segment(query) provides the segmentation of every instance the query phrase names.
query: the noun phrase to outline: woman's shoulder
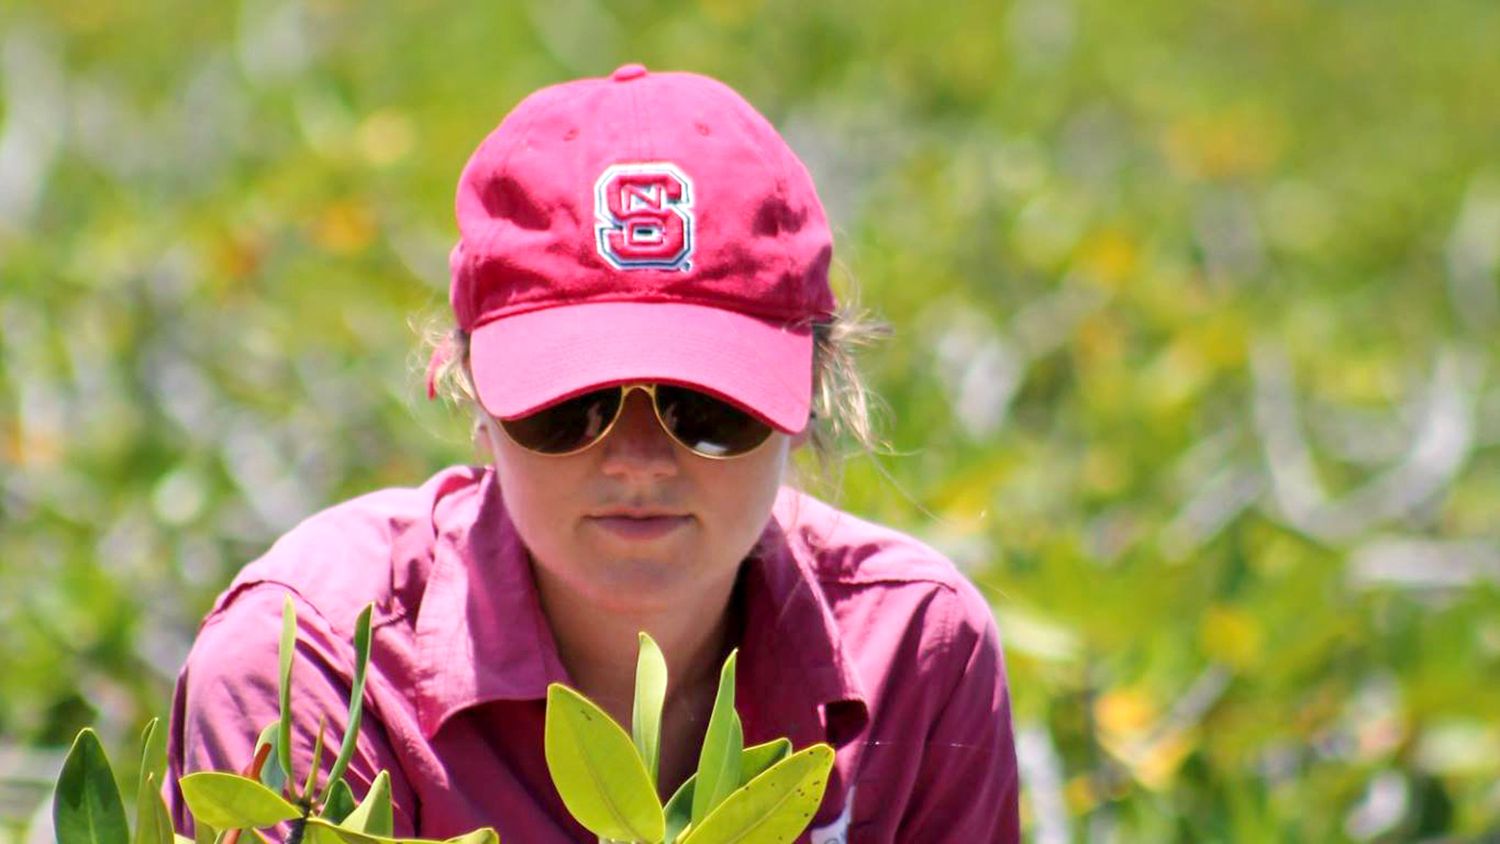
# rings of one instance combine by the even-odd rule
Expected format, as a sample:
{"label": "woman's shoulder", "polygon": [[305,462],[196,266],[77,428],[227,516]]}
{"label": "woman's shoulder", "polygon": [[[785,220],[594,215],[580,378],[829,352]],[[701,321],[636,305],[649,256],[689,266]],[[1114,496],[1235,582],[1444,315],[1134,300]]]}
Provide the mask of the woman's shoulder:
{"label": "woman's shoulder", "polygon": [[360,610],[372,601],[383,615],[400,614],[406,591],[419,588],[430,563],[435,532],[434,513],[442,509],[476,507],[485,472],[475,467],[457,466],[441,470],[419,486],[386,488],[362,494],[310,515],[277,539],[263,555],[244,566],[215,601],[207,622],[229,610],[249,593],[277,589],[292,593],[300,604],[320,614],[340,633],[350,632]]}
{"label": "woman's shoulder", "polygon": [[946,554],[909,533],[855,515],[811,495],[784,487],[776,503],[776,518],[794,551],[820,585],[824,600],[831,605],[841,605],[845,619],[862,615],[866,611],[888,615],[898,610],[917,616],[930,623],[940,618],[948,638],[972,642],[992,633],[995,623],[992,607],[971,579]]}
{"label": "woman's shoulder", "polygon": [[776,519],[790,540],[811,562],[815,575],[822,581],[850,584],[925,583],[949,589],[972,587],[968,580],[947,555],[910,533],[857,516],[807,493],[784,486],[777,500],[775,510]]}
{"label": "woman's shoulder", "polygon": [[775,512],[790,549],[821,602],[837,660],[843,661],[850,696],[864,701],[878,731],[901,733],[914,723],[931,723],[959,691],[987,702],[991,716],[1000,704],[1005,681],[997,621],[992,606],[974,582],[943,552],[909,533],[859,517],[809,495],[784,489]]}

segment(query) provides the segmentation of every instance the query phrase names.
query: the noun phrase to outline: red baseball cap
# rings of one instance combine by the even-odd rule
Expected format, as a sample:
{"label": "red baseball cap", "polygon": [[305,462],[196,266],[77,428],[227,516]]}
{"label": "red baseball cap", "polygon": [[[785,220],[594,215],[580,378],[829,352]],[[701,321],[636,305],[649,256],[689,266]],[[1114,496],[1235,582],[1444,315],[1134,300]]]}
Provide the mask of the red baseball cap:
{"label": "red baseball cap", "polygon": [[832,247],[826,217],[806,168],[766,119],[733,90],[716,80],[690,73],[649,73],[641,65],[625,65],[606,78],[577,80],[544,88],[525,98],[478,147],[462,171],[455,204],[460,238],[450,255],[450,300],[459,327],[470,334],[470,363],[480,401],[496,418],[516,418],[592,389],[636,380],[676,383],[729,399],[787,434],[802,431],[809,418],[812,383],[812,323],[830,318],[836,304],[827,279]]}

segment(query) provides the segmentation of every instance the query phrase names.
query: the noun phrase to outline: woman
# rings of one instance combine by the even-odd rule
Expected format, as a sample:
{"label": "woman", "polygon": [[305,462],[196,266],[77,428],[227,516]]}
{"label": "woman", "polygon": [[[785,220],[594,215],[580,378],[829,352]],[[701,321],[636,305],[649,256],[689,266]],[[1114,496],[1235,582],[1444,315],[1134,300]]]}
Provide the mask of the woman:
{"label": "woman", "polygon": [[378,491],[312,516],[242,571],[209,613],[176,686],[171,741],[172,773],[244,767],[260,728],[275,718],[280,604],[290,593],[301,625],[295,691],[297,770],[306,771],[319,718],[341,735],[353,659],[348,643],[359,608],[375,603],[372,653],[359,751],[348,775],[358,794],[381,768],[392,773],[396,833],[445,838],[488,824],[510,842],[589,841],[553,791],[541,741],[547,683],[568,682],[629,725],[638,630],[660,643],[671,671],[662,738],[661,789],[667,796],[693,771],[723,657],[738,646],[738,702],[748,744],[786,735],[798,747],[825,740],[837,749],[835,769],[806,841],[1017,841],[1017,780],[1007,691],[997,634],[988,605],[939,553],[898,532],[859,520],[782,484],[792,449],[821,441],[813,398],[826,417],[849,405],[859,431],[862,402],[845,347],[859,327],[840,315],[828,282],[831,235],[808,173],[772,127],[731,89],[706,77],[624,66],[607,77],[555,85],[528,96],[479,146],[460,177],[450,300],[458,325],[429,368],[429,388],[454,379],[473,400],[491,465],[448,469],[417,488]]}

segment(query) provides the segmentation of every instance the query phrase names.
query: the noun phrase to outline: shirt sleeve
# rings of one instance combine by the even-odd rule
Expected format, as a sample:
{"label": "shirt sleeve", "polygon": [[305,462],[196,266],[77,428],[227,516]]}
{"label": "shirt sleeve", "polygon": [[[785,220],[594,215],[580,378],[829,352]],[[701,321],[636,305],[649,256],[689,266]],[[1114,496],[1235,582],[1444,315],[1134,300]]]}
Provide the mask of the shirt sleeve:
{"label": "shirt sleeve", "polygon": [[[177,782],[186,773],[214,770],[243,773],[252,760],[253,747],[261,731],[279,717],[279,647],[283,598],[291,594],[297,614],[298,631],[292,669],[293,767],[299,789],[306,779],[321,718],[326,721],[319,790],[336,758],[346,726],[354,660],[353,643],[334,634],[319,613],[288,588],[275,583],[259,583],[243,588],[207,618],[178,677],[174,692],[168,752],[170,785],[163,790],[178,832],[191,835],[193,826]],[[413,793],[368,696],[368,686],[359,735],[345,778],[357,799],[361,799],[380,770],[390,772],[396,835],[413,834]],[[288,831],[285,826],[265,831],[272,840],[280,840]]]}
{"label": "shirt sleeve", "polygon": [[901,822],[898,841],[951,841],[1019,844],[1019,781],[1008,686],[998,632],[990,609],[977,594],[959,602],[961,608],[951,637],[953,660],[964,660],[958,676],[929,733],[914,792]]}

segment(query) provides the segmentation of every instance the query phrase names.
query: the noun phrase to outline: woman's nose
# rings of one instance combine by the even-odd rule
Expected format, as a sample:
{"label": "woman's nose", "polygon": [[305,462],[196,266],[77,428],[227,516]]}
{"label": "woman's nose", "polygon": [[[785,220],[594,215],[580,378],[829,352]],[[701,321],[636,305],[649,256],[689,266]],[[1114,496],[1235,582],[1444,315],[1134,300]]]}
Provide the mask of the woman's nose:
{"label": "woman's nose", "polygon": [[603,449],[603,468],[608,473],[623,473],[665,475],[676,472],[676,456],[672,439],[662,428],[655,415],[650,396],[641,390],[631,390],[627,395],[618,420],[601,445]]}

